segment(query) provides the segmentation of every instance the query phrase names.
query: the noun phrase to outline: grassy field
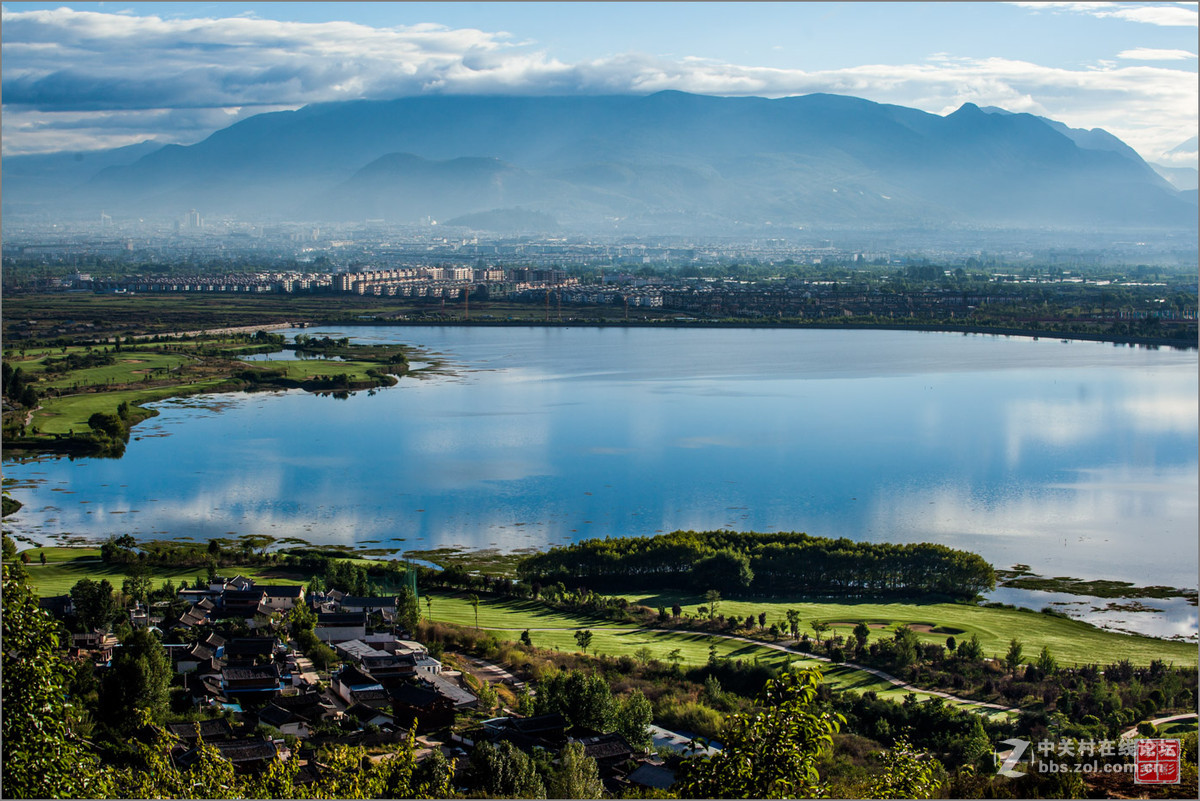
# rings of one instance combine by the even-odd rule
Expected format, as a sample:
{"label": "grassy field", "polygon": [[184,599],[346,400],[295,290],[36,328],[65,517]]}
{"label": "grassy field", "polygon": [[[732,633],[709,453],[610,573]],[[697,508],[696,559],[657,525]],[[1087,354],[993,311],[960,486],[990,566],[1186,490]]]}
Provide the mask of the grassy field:
{"label": "grassy field", "polygon": [[[860,620],[872,626],[871,638],[891,637],[890,630],[902,624],[913,626],[923,641],[943,644],[951,634],[960,642],[976,633],[987,656],[1004,655],[1014,637],[1022,642],[1026,656],[1032,660],[1045,645],[1060,664],[1114,663],[1124,658],[1142,666],[1156,658],[1182,665],[1197,665],[1198,657],[1197,645],[1105,631],[1079,621],[1051,616],[1028,610],[1001,609],[955,604],[847,603],[814,603],[798,600],[769,602],[722,601],[718,609],[721,614],[741,617],[766,611],[769,625],[775,621],[786,626],[786,610],[799,610],[803,630],[812,636],[811,621],[820,620],[832,625],[829,633],[850,636],[853,628]],[[704,601],[698,596],[660,594],[651,596],[627,596],[630,601],[656,608],[678,603],[693,616]]]}
{"label": "grassy field", "polygon": [[[120,351],[112,351],[113,364],[82,367],[56,375],[46,371],[46,359],[85,354],[88,349],[81,346],[28,348],[24,351],[11,346],[5,353],[5,362],[19,368],[32,379],[32,386],[43,397],[26,430],[24,410],[5,412],[5,442],[16,449],[60,448],[55,436],[89,433],[88,419],[97,412],[113,413],[122,401],[135,408],[134,422],[152,415],[137,409],[138,405],[171,397],[242,386],[233,376],[244,371],[281,374],[284,380],[297,384],[343,374],[351,384],[362,388],[382,383],[367,371],[388,372],[397,349],[362,349],[347,361],[315,359],[280,360],[267,363],[238,361],[249,352],[262,352],[278,346],[241,335],[217,335],[194,340],[128,344]],[[273,387],[272,379],[264,379],[261,388]],[[53,392],[74,393],[54,398]],[[311,387],[321,391],[325,386],[319,384]]]}
{"label": "grassy field", "polygon": [[[68,593],[71,587],[81,579],[87,578],[97,581],[105,578],[118,590],[128,573],[123,566],[105,564],[100,560],[99,549],[84,548],[45,547],[26,550],[32,560],[26,566],[30,584],[42,597]],[[222,573],[229,576],[242,575],[264,584],[292,584],[307,583],[309,576],[285,571],[268,566],[242,566],[234,565],[222,568]],[[177,584],[182,580],[192,583],[197,576],[205,573],[204,567],[181,567],[177,568],[154,568],[152,582],[156,589],[169,580]],[[42,565],[39,558],[41,551],[46,553],[47,563]]]}
{"label": "grassy field", "polygon": [[[78,433],[90,430],[87,422],[90,416],[97,412],[114,412],[121,402],[127,402],[132,406],[182,395],[198,393],[215,388],[223,382],[219,377],[190,383],[137,389],[70,395],[57,398],[47,398],[42,401],[42,408],[34,414],[32,424],[43,434],[67,434],[72,430]],[[134,427],[133,436],[138,432]]]}
{"label": "grassy field", "polygon": [[64,389],[132,383],[143,380],[146,375],[159,375],[158,371],[175,370],[183,365],[191,363],[193,359],[183,354],[146,352],[117,353],[115,364],[73,370],[41,385]]}
{"label": "grassy field", "polygon": [[308,359],[306,360],[279,360],[266,363],[258,363],[273,369],[283,370],[287,379],[303,382],[315,378],[345,374],[350,381],[367,381],[372,379],[367,374],[368,369],[380,370],[381,365],[377,363],[352,361],[338,361],[318,359]]}
{"label": "grassy field", "polygon": [[[648,649],[653,658],[667,663],[670,653],[678,648],[681,666],[701,665],[708,661],[709,647],[716,644],[718,657],[759,662],[775,666],[820,667],[827,684],[838,689],[862,692],[873,689],[880,697],[900,701],[909,693],[870,673],[800,657],[772,648],[697,632],[636,630],[610,621],[555,611],[529,601],[513,601],[501,599],[481,599],[479,606],[479,626],[501,640],[520,641],[522,631],[528,630],[534,646],[572,653],[580,651],[574,632],[579,629],[590,629],[593,639],[587,652],[611,656],[632,655],[641,648]],[[465,594],[436,592],[430,595],[433,599],[433,620],[469,627],[475,627],[475,611]],[[916,695],[921,699],[933,697],[918,691]],[[421,614],[426,615],[426,607],[422,601]],[[975,706],[951,701],[952,705]]]}

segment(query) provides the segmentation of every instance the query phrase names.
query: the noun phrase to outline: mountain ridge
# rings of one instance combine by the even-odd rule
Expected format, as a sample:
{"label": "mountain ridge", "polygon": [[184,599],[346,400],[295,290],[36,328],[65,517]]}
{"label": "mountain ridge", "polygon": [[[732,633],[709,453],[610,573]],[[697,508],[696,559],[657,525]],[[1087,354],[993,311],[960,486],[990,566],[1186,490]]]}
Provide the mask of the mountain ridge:
{"label": "mountain ridge", "polygon": [[698,220],[706,231],[749,225],[884,227],[902,225],[950,226],[1194,228],[1194,206],[1121,140],[1099,129],[1075,130],[1053,120],[965,104],[946,117],[843,95],[815,94],[774,99],[717,97],[670,91],[647,95],[528,97],[449,95],[318,104],[246,118],[193,145],[160,147],[129,163],[110,163],[61,201],[63,210],[106,207],[113,213],[149,214],[167,209],[205,208],[205,214],[322,220],[451,218],[514,207],[555,218],[565,229],[588,230],[657,219]]}

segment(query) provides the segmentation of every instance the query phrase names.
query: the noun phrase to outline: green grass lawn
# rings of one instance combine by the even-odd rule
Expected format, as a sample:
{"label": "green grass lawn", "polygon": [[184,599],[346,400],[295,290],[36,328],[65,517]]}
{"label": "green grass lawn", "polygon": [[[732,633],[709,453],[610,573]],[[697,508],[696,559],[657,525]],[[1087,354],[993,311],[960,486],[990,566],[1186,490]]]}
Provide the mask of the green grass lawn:
{"label": "green grass lawn", "polygon": [[[64,595],[81,579],[88,578],[94,581],[106,579],[118,590],[128,574],[124,566],[104,564],[99,558],[99,549],[46,547],[26,549],[32,560],[25,567],[29,575],[29,583],[40,596]],[[221,568],[225,576],[243,575],[263,584],[304,584],[310,580],[310,576],[268,566],[245,566],[233,565]],[[184,579],[191,585],[197,576],[205,574],[205,567],[185,567],[173,568],[155,567],[152,574],[152,585],[157,588],[170,579],[177,585]],[[48,563],[42,566],[38,554],[44,550]]]}
{"label": "green grass lawn", "polygon": [[[1059,664],[1112,664],[1124,658],[1142,666],[1157,658],[1180,665],[1197,665],[1197,645],[1105,631],[1080,621],[1055,617],[1028,610],[1001,609],[955,604],[847,603],[814,603],[797,600],[792,602],[722,601],[718,609],[721,614],[741,617],[766,611],[768,626],[775,621],[786,628],[786,610],[799,610],[804,632],[812,636],[811,620],[819,620],[832,624],[828,635],[839,634],[848,637],[858,621],[885,626],[872,629],[870,639],[892,636],[890,630],[901,624],[942,629],[936,632],[922,631],[918,635],[925,642],[944,643],[951,634],[960,642],[974,634],[978,636],[986,656],[1005,655],[1013,637],[1021,641],[1026,659],[1034,660],[1043,646],[1047,646]],[[664,593],[651,596],[627,596],[629,600],[655,608],[679,604],[692,615],[704,602],[701,596]]]}
{"label": "green grass lawn", "polygon": [[[762,662],[774,666],[821,667],[826,682],[835,688],[860,692],[871,690],[883,697],[899,701],[909,693],[871,674],[841,666],[835,666],[763,646],[697,632],[629,630],[629,626],[548,609],[532,602],[484,598],[479,605],[479,626],[502,640],[518,642],[523,631],[528,629],[534,646],[568,652],[580,652],[573,633],[578,629],[590,629],[594,636],[588,652],[613,656],[630,655],[642,648],[647,648],[655,659],[667,662],[669,653],[678,648],[682,666],[701,665],[708,661],[710,645],[716,644],[718,657]],[[475,626],[475,612],[466,594],[431,593],[433,620],[471,627]],[[925,693],[917,692],[919,699],[932,697]],[[539,628],[568,630],[538,631]],[[427,608],[421,603],[422,616]]]}
{"label": "green grass lawn", "polygon": [[74,370],[37,385],[64,388],[93,386],[110,384],[125,384],[141,381],[147,375],[159,378],[164,377],[153,372],[161,368],[172,369],[194,362],[194,358],[184,354],[147,352],[122,352],[113,354],[116,360],[114,364]]}
{"label": "green grass lawn", "polygon": [[[91,393],[44,399],[40,410],[35,413],[32,424],[43,434],[68,434],[72,429],[77,433],[90,431],[87,421],[96,412],[115,413],[120,403],[127,402],[132,406],[185,394],[199,392],[215,387],[221,383],[222,379],[206,379],[187,384],[154,387],[146,389]],[[138,433],[135,426],[132,434]]]}
{"label": "green grass lawn", "polygon": [[385,366],[377,363],[356,361],[337,361],[321,359],[308,359],[306,360],[279,360],[265,363],[269,368],[284,370],[286,378],[298,381],[304,381],[312,378],[346,374],[350,381],[366,381],[372,379],[367,374],[368,369],[384,370]]}

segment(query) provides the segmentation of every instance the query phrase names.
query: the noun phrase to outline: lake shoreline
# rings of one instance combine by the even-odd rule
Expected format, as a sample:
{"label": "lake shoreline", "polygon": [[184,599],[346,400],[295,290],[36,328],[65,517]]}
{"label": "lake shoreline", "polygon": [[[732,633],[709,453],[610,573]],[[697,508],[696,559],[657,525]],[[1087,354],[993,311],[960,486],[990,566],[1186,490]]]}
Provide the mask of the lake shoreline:
{"label": "lake shoreline", "polygon": [[603,321],[574,319],[561,321],[499,320],[443,320],[437,321],[385,318],[365,319],[358,317],[351,320],[334,318],[305,323],[305,327],[473,327],[536,328],[643,328],[779,330],[876,330],[979,335],[1098,342],[1151,348],[1168,347],[1180,350],[1200,350],[1200,340],[1196,341],[1162,337],[1115,336],[1111,334],[984,326],[956,326],[941,324],[872,324],[859,322],[839,323],[786,321],[770,322],[665,319],[618,321]]}

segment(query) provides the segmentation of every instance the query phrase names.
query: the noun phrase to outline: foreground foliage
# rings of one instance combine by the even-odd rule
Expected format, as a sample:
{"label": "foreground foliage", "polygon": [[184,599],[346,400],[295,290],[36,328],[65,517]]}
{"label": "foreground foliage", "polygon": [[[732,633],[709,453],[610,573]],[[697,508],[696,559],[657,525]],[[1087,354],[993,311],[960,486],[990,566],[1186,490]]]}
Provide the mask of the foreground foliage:
{"label": "foreground foliage", "polygon": [[828,749],[843,720],[840,716],[821,712],[813,708],[821,675],[814,670],[783,674],[777,679],[768,681],[758,699],[763,709],[753,713],[733,715],[726,720],[723,750],[710,757],[686,762],[675,789],[685,798],[789,798],[816,797],[822,795],[822,786],[817,769],[817,760],[823,750]]}

